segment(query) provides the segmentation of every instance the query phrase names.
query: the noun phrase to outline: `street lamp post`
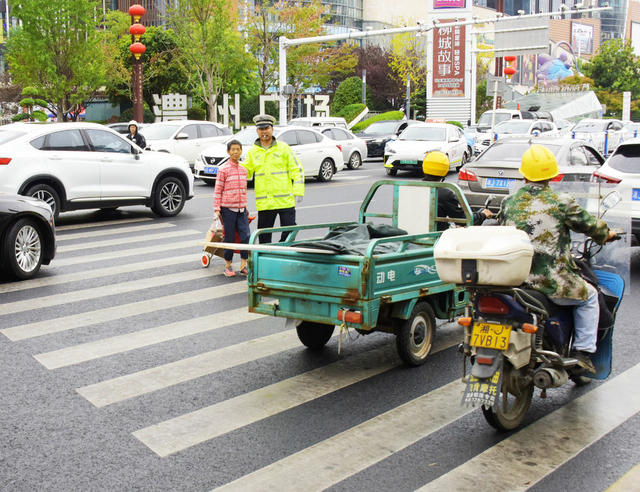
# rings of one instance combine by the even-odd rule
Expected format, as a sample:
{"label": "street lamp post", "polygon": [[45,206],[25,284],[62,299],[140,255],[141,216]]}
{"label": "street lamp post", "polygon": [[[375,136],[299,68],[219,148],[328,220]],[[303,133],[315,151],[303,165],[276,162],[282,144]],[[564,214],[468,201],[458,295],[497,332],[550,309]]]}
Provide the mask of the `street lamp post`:
{"label": "street lamp post", "polygon": [[142,65],[141,56],[146,50],[146,46],[139,41],[141,36],[146,30],[144,26],[138,22],[145,13],[145,8],[138,4],[134,4],[129,9],[129,13],[132,17],[132,25],[129,30],[132,37],[132,43],[129,48],[132,55],[132,91],[133,113],[133,119],[142,124],[144,115],[143,108],[142,73]]}

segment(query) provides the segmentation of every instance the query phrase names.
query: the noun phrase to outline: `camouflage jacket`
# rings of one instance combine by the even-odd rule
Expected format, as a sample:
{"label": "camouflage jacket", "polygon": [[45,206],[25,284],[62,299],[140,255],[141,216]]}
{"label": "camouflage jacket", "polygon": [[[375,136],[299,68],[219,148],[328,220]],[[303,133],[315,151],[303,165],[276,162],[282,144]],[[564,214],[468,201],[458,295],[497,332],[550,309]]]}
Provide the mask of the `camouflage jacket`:
{"label": "camouflage jacket", "polygon": [[587,287],[585,281],[579,276],[579,270],[572,257],[570,249],[571,241],[570,230],[586,234],[600,244],[605,243],[609,230],[606,224],[590,214],[577,203],[573,197],[565,194],[558,194],[546,185],[529,183],[504,200],[497,218],[501,224],[514,226],[527,233],[534,247],[534,254],[530,273],[525,282],[532,288],[542,292],[551,298],[587,299]]}

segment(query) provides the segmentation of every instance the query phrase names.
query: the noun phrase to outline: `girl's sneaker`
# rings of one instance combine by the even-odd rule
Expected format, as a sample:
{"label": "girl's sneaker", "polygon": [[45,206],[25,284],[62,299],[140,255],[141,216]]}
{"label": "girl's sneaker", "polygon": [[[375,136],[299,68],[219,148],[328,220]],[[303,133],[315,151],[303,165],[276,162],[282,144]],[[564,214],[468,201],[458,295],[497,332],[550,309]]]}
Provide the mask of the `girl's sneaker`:
{"label": "girl's sneaker", "polygon": [[249,275],[248,274],[248,270],[247,267],[243,267],[243,268],[239,270],[239,273],[245,276]]}
{"label": "girl's sneaker", "polygon": [[225,268],[224,273],[225,276],[228,277],[232,277],[236,276],[236,273],[230,268]]}

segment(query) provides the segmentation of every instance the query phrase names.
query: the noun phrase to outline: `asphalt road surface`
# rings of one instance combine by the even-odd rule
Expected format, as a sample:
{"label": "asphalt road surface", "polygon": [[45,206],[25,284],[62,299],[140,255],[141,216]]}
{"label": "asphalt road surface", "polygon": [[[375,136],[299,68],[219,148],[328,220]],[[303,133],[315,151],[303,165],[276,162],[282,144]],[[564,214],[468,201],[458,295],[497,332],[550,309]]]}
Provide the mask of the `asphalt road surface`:
{"label": "asphalt road surface", "polygon": [[[614,336],[614,370],[609,380],[578,388],[571,384],[550,391],[544,400],[537,389],[523,430],[500,434],[487,425],[479,410],[461,406],[461,357],[454,348],[461,340],[461,331],[455,323],[441,323],[429,361],[419,368],[404,368],[396,354],[394,337],[380,333],[343,339],[339,354],[337,330],[323,352],[308,352],[283,320],[247,313],[246,280],[222,276],[223,260],[215,259],[207,270],[200,267],[200,244],[211,221],[213,188],[197,181],[196,194],[178,217],[160,220],[143,207],[129,207],[107,214],[93,211],[63,214],[58,225],[58,256],[34,281],[0,283],[0,491],[79,491],[100,490],[207,491],[217,489],[247,491],[360,491],[465,490],[604,491],[640,462],[640,360],[638,344],[640,253],[632,251],[632,281],[620,310]],[[328,184],[308,180],[305,199],[298,207],[298,224],[357,220],[358,207],[371,183],[385,177],[380,161],[368,161],[359,170],[339,172]]]}

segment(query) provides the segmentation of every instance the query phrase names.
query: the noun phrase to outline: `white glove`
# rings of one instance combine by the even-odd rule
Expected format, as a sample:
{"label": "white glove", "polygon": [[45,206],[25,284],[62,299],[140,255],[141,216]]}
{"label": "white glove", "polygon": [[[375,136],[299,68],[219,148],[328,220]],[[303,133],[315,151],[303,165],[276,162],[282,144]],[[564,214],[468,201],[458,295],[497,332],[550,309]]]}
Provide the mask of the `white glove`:
{"label": "white glove", "polygon": [[296,196],[295,199],[296,203],[301,203],[303,200],[303,196]]}

